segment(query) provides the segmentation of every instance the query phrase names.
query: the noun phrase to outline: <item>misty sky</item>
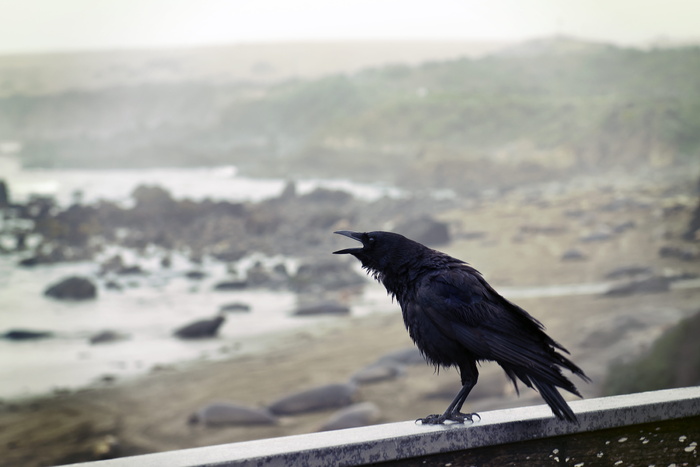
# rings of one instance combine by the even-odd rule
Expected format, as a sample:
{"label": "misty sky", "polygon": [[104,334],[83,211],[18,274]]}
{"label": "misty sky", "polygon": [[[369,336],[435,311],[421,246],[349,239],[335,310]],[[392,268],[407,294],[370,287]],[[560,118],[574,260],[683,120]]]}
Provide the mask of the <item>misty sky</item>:
{"label": "misty sky", "polygon": [[511,40],[564,34],[582,38],[629,44],[645,44],[659,40],[682,41],[700,41],[700,0],[353,0],[0,0],[0,53],[179,46],[284,40],[421,39]]}

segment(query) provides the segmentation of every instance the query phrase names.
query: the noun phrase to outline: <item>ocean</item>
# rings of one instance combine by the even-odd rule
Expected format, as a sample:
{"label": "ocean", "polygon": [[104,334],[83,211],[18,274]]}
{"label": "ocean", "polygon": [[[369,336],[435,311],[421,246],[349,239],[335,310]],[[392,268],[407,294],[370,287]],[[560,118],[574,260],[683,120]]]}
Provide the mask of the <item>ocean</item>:
{"label": "ocean", "polygon": [[[168,365],[223,358],[262,350],[269,341],[260,337],[341,323],[347,317],[291,317],[298,298],[293,292],[252,289],[233,291],[214,291],[214,285],[230,276],[225,264],[205,258],[203,264],[195,267],[186,257],[172,254],[172,267],[164,269],[158,265],[165,252],[154,248],[140,254],[114,246],[94,261],[45,265],[28,268],[16,266],[22,256],[17,253],[0,255],[0,334],[18,329],[53,332],[52,338],[24,341],[0,340],[0,398],[28,397],[63,390],[71,390],[137,375]],[[33,195],[52,196],[64,208],[78,199],[88,204],[101,199],[115,201],[127,207],[131,202],[130,195],[138,185],[157,185],[169,190],[174,199],[245,201],[254,202],[279,195],[289,181],[280,179],[258,179],[241,176],[234,167],[163,168],[130,170],[68,170],[24,169],[12,158],[0,157],[0,179],[7,183],[12,202],[23,203]],[[220,306],[232,302],[241,302],[250,305],[250,312],[228,314],[217,338],[193,341],[174,338],[172,334],[175,329],[190,322],[215,316]],[[98,283],[98,298],[82,302],[58,301],[42,295],[48,286],[72,274],[91,277]],[[402,196],[402,191],[388,186],[351,183],[346,180],[298,180],[297,193],[304,194],[319,187],[344,190],[361,199],[370,200],[386,196]],[[108,289],[98,275],[100,261],[119,253],[127,264],[139,264],[148,274],[130,277],[122,290]],[[352,307],[352,316],[394,310],[396,306],[385,302],[385,292],[370,285],[368,294],[377,298],[358,297]],[[255,261],[284,263],[291,272],[295,267],[295,258],[269,258],[253,253],[236,265],[244,269]],[[91,345],[89,338],[104,329],[124,334],[129,338],[119,342]],[[207,276],[200,280],[188,279],[186,273],[194,269],[205,271]],[[11,220],[0,219],[0,231],[12,229]],[[0,239],[8,246],[14,242],[9,234]]]}

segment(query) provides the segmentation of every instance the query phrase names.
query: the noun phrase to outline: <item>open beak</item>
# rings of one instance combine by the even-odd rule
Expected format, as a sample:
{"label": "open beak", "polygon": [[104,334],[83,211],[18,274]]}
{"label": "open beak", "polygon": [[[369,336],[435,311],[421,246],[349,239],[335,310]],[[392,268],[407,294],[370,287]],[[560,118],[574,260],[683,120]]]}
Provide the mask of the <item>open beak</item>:
{"label": "open beak", "polygon": [[[362,232],[344,231],[337,231],[333,233],[348,237],[356,240],[362,242]],[[337,251],[333,252],[333,254],[351,254],[356,253],[362,251],[362,247],[358,248],[350,248]]]}

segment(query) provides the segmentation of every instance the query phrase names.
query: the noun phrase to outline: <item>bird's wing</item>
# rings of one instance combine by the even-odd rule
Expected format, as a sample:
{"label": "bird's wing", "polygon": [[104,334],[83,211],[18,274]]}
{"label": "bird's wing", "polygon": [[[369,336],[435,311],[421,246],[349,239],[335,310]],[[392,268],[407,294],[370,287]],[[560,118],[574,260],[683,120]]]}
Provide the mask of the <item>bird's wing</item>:
{"label": "bird's wing", "polygon": [[550,340],[542,330],[542,325],[523,310],[506,300],[493,290],[478,273],[460,269],[450,269],[428,277],[420,284],[415,302],[422,312],[448,337],[458,341],[465,349],[479,358],[501,361],[518,365],[532,366],[533,360],[545,363],[549,358],[548,345]]}

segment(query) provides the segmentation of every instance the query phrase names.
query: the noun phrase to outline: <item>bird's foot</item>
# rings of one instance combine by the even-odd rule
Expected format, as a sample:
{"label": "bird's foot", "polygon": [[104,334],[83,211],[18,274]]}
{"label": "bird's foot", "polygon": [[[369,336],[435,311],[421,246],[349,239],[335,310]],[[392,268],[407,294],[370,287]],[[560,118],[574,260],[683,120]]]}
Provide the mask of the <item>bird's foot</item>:
{"label": "bird's foot", "polygon": [[469,413],[467,414],[459,412],[455,412],[453,413],[448,413],[440,415],[438,414],[431,414],[424,418],[420,418],[416,420],[416,423],[420,422],[421,424],[428,425],[434,425],[443,424],[447,421],[451,421],[457,423],[465,423],[466,421],[473,422],[473,417],[478,417],[480,422],[481,418],[477,413]]}

